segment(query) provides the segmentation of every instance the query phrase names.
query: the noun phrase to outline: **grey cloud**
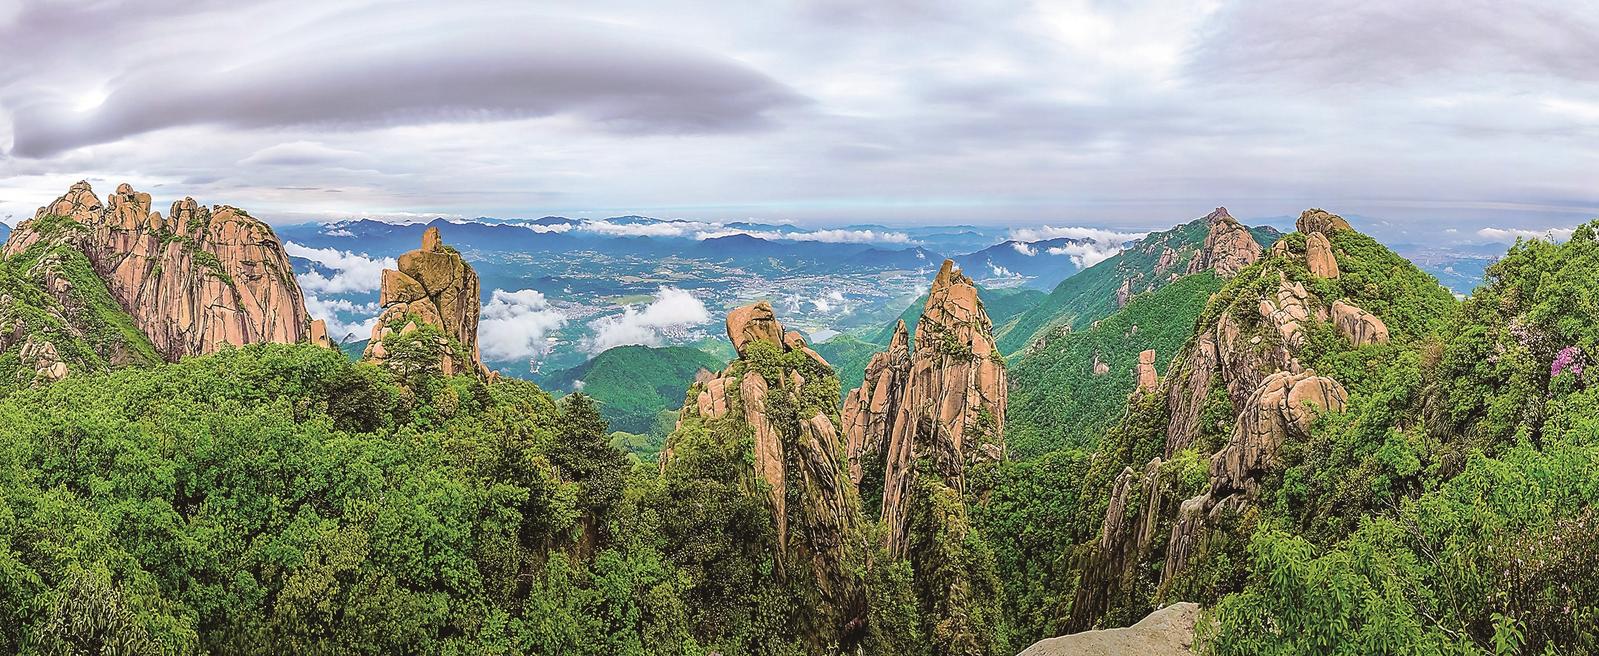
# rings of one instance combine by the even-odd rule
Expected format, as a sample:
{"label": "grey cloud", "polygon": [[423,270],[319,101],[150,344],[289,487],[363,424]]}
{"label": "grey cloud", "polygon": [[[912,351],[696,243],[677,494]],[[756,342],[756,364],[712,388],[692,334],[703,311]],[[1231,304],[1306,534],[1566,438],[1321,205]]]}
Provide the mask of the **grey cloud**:
{"label": "grey cloud", "polygon": [[528,17],[517,19],[485,15],[481,21],[456,27],[421,24],[365,38],[334,30],[311,36],[248,63],[221,61],[205,66],[190,62],[147,69],[116,78],[104,103],[89,111],[73,111],[61,102],[15,102],[13,154],[33,158],[169,127],[201,124],[235,128],[299,126],[362,128],[446,121],[485,121],[563,115],[577,116],[608,131],[623,133],[712,133],[748,130],[769,125],[775,111],[805,103],[797,92],[734,60],[681,47],[657,44],[621,30],[602,30],[588,24]]}
{"label": "grey cloud", "polygon": [[1588,83],[1599,79],[1599,68],[1593,65],[1593,35],[1599,31],[1599,5],[1581,2],[1555,3],[1544,0],[1478,0],[1434,1],[1352,0],[1344,3],[1321,0],[1281,0],[1273,2],[1232,2],[1215,15],[1191,61],[1191,71],[1200,77],[1241,81],[1267,78],[1294,85],[1397,83],[1449,74],[1517,73],[1558,76]]}

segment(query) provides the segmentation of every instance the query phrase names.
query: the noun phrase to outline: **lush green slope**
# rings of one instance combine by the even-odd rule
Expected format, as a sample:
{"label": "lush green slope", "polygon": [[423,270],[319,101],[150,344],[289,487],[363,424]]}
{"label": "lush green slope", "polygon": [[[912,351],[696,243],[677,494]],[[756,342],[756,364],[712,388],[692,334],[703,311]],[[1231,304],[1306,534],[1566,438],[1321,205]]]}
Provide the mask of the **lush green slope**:
{"label": "lush green slope", "polygon": [[612,348],[595,356],[580,366],[555,372],[539,381],[541,385],[550,390],[571,391],[579,389],[599,402],[600,412],[613,430],[635,433],[649,433],[655,425],[658,413],[674,410],[681,405],[685,392],[699,370],[719,371],[726,363],[701,350],[687,347],[655,347],[632,345]]}
{"label": "lush green slope", "polygon": [[860,386],[864,378],[864,370],[873,355],[886,348],[886,342],[881,345],[864,341],[848,333],[841,333],[824,342],[811,346],[829,362],[837,373],[843,393]]}
{"label": "lush green slope", "polygon": [[[1137,296],[1127,306],[1084,331],[1047,336],[1031,348],[1009,358],[1010,391],[1005,440],[1014,458],[1028,458],[1061,448],[1088,449],[1124,413],[1128,394],[1134,389],[1133,370],[1141,350],[1155,349],[1157,372],[1165,375],[1169,361],[1189,338],[1210,294],[1221,288],[1221,281],[1213,273],[1205,272],[1184,278],[1152,293]],[[1093,373],[1095,361],[1104,363],[1109,371],[1099,376]]]}
{"label": "lush green slope", "polygon": [[[118,304],[83,253],[67,244],[71,232],[84,229],[80,224],[61,217],[46,216],[32,223],[41,239],[22,252],[0,261],[0,293],[6,300],[0,311],[0,395],[33,382],[32,364],[21,361],[20,351],[26,341],[49,342],[72,373],[105,371],[114,366],[155,364],[161,361],[153,345]],[[46,285],[55,286],[57,293],[47,292]]]}
{"label": "lush green slope", "polygon": [[[1135,291],[1167,285],[1172,274],[1183,275],[1194,254],[1203,244],[1209,231],[1207,220],[1199,219],[1166,231],[1151,233],[1129,248],[1064,280],[1044,298],[1037,301],[1027,310],[1006,321],[995,320],[998,348],[1007,355],[1018,352],[1048,332],[1064,326],[1078,331],[1116,311],[1116,292],[1127,278],[1134,277],[1142,281]],[[1263,247],[1271,246],[1281,234],[1269,227],[1256,227],[1249,230]],[[1159,267],[1161,257],[1168,247],[1176,257],[1164,270]]]}

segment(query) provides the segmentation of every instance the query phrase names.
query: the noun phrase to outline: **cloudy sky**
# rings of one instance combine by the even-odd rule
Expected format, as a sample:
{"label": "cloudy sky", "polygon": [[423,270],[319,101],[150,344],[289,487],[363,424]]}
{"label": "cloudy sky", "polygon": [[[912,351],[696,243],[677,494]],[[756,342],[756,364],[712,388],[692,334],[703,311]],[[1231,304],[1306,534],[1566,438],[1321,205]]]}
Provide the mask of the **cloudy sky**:
{"label": "cloudy sky", "polygon": [[126,179],[166,203],[180,196],[236,204],[279,223],[376,215],[602,216],[625,213],[724,220],[749,218],[805,224],[974,222],[1158,228],[1226,204],[1239,217],[1287,216],[1311,205],[1392,221],[1402,230],[1566,227],[1599,215],[1599,67],[1594,64],[1599,5],[1589,0],[1202,0],[926,0],[463,2],[120,0],[0,0],[0,221],[15,223],[83,177],[103,191]]}

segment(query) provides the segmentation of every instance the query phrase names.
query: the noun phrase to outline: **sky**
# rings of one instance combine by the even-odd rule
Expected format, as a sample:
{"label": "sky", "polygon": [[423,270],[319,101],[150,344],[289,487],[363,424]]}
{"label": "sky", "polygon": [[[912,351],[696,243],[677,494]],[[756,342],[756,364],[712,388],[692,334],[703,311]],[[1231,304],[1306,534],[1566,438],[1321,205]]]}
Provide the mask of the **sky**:
{"label": "sky", "polygon": [[502,217],[644,215],[722,221],[749,219],[805,225],[975,223],[1159,229],[1226,205],[1240,218],[1292,216],[1311,206],[1382,220],[1396,236],[1515,234],[1570,227],[1599,215],[1599,74],[1592,36],[1599,33],[1599,4],[1588,0],[1201,0],[936,0],[427,2],[196,0],[0,0],[0,221],[14,224],[82,178],[104,193],[125,180],[166,204],[181,197],[237,205],[278,224],[359,217]]}

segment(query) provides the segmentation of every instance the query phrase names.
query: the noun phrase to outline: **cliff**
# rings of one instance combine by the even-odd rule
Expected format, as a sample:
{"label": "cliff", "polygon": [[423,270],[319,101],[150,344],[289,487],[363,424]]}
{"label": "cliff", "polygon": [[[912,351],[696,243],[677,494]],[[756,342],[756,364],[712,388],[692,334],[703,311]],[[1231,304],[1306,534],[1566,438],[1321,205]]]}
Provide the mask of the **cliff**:
{"label": "cliff", "polygon": [[489,375],[479,356],[477,333],[480,311],[480,284],[477,274],[455,249],[445,245],[437,227],[429,227],[423,234],[420,247],[399,256],[397,270],[383,270],[379,301],[382,309],[363,358],[409,371],[435,370],[444,375],[471,372],[485,376]]}

